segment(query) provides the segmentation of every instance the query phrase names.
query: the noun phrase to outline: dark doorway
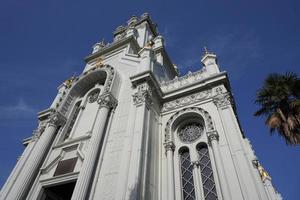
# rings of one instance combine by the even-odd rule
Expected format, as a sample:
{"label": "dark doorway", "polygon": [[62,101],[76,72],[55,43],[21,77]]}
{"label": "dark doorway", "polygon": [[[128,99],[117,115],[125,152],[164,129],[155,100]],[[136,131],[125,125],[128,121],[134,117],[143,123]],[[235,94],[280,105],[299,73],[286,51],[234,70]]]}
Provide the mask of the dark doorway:
{"label": "dark doorway", "polygon": [[70,200],[72,196],[73,192],[76,182],[77,181],[72,181],[74,182],[70,182],[63,184],[54,186],[45,188],[43,197],[44,196],[43,200]]}

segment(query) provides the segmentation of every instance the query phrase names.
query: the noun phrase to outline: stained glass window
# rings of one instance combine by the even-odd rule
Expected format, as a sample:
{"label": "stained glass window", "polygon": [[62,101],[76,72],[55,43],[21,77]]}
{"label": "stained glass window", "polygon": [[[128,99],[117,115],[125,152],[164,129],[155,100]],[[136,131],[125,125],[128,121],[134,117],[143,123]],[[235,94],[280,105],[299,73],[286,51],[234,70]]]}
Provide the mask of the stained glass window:
{"label": "stained glass window", "polygon": [[182,187],[182,191],[184,200],[194,200],[196,199],[195,194],[195,190],[193,176],[193,167],[190,160],[190,154],[188,149],[183,149],[180,153],[180,159],[181,171]]}
{"label": "stained glass window", "polygon": [[66,140],[69,136],[71,132],[76,121],[78,115],[80,111],[80,107],[81,101],[79,102],[77,102],[74,107],[74,111],[72,116],[71,119],[71,120],[68,127],[64,137],[64,140]]}
{"label": "stained glass window", "polygon": [[216,200],[218,199],[216,191],[215,181],[214,180],[212,167],[208,149],[207,145],[203,145],[205,144],[201,145],[198,145],[197,147],[197,151],[199,155],[200,168],[204,194],[205,200]]}

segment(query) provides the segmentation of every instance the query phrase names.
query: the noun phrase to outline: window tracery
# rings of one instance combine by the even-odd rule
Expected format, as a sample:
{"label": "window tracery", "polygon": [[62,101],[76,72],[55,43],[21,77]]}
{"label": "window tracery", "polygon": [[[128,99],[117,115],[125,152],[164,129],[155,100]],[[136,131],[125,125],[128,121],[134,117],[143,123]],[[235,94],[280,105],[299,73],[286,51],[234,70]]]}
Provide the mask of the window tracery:
{"label": "window tracery", "polygon": [[186,148],[185,148],[180,151],[180,162],[182,186],[183,199],[186,200],[192,200],[196,199],[195,192],[194,182],[193,177],[193,167],[191,163],[189,150]]}
{"label": "window tracery", "polygon": [[206,144],[201,144],[196,147],[199,157],[199,162],[201,174],[202,184],[204,195],[205,200],[216,200],[218,199],[217,195],[215,182],[214,180],[213,171],[212,167],[209,153],[208,148]]}
{"label": "window tracery", "polygon": [[195,141],[199,138],[200,138],[203,133],[204,129],[203,125],[199,123],[195,122],[194,123],[190,123],[186,125],[179,129],[178,134],[179,139],[183,142],[186,143],[190,143]]}

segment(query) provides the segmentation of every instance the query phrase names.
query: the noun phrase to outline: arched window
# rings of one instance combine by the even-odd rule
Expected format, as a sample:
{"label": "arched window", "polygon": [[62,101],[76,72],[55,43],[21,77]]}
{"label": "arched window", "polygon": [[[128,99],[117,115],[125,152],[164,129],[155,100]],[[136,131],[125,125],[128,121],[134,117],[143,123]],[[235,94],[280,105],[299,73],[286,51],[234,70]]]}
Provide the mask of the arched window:
{"label": "arched window", "polygon": [[65,134],[64,139],[65,140],[69,137],[75,123],[77,118],[80,111],[80,107],[81,101],[77,102],[74,106],[73,111],[71,118],[71,122],[70,120],[67,130]]}
{"label": "arched window", "polygon": [[199,157],[200,168],[201,174],[202,183],[204,195],[205,200],[216,200],[218,199],[217,195],[215,182],[214,180],[213,171],[209,154],[208,148],[206,144],[200,144],[196,147]]}
{"label": "arched window", "polygon": [[196,199],[195,194],[195,190],[193,176],[193,167],[191,164],[189,149],[187,148],[182,148],[179,153],[180,157],[180,158],[181,178],[183,198],[185,200],[192,200]]}

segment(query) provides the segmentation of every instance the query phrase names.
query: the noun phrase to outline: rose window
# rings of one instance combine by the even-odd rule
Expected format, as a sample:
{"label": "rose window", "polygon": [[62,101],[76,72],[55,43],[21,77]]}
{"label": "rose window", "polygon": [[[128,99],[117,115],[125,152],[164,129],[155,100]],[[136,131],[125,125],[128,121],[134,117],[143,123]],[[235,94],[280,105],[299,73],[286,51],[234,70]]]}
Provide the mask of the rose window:
{"label": "rose window", "polygon": [[196,141],[202,134],[204,130],[204,126],[198,123],[192,123],[184,126],[178,131],[178,136],[182,142],[189,143]]}

